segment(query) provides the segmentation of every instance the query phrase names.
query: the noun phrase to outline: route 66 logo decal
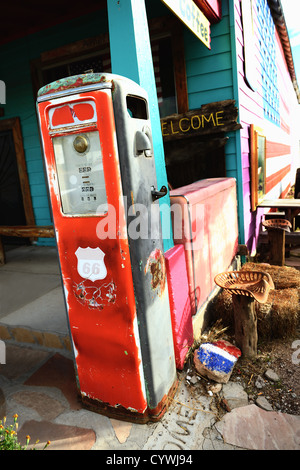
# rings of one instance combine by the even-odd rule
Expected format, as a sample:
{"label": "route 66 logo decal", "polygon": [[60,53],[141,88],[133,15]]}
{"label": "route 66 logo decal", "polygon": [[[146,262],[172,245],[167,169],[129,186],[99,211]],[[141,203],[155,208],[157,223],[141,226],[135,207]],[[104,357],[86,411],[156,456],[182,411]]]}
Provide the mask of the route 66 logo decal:
{"label": "route 66 logo decal", "polygon": [[107,270],[104,261],[105,253],[98,247],[94,249],[89,247],[85,248],[80,247],[76,250],[75,254],[78,260],[77,268],[78,274],[83,278],[91,280],[93,282],[97,280],[105,279],[107,275]]}

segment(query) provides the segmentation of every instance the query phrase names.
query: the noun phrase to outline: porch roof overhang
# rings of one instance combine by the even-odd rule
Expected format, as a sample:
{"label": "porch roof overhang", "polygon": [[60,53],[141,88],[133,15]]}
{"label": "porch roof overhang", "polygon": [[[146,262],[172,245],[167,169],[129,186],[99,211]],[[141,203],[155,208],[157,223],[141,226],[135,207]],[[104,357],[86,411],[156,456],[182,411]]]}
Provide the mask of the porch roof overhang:
{"label": "porch roof overhang", "polygon": [[[71,9],[69,3],[64,3],[59,0],[52,0],[51,5],[47,10],[41,9],[39,0],[28,0],[25,2],[18,2],[17,7],[15,2],[10,2],[6,1],[1,8],[1,15],[3,19],[1,26],[0,39],[0,45],[2,45],[36,32],[44,30],[50,27],[95,11],[107,8],[107,0],[85,0],[84,4],[78,0],[73,0]],[[281,2],[281,0],[267,0],[280,38],[288,68],[298,101],[300,104],[300,93],[295,70],[293,56],[286,23]]]}
{"label": "porch roof overhang", "polygon": [[90,13],[107,8],[107,0],[85,0],[85,2],[77,0],[73,0],[72,3],[66,2],[61,2],[61,0],[53,0],[46,8],[44,4],[41,8],[41,0],[26,0],[26,2],[13,2],[5,1],[1,7],[1,17],[0,46],[26,36],[43,30]]}

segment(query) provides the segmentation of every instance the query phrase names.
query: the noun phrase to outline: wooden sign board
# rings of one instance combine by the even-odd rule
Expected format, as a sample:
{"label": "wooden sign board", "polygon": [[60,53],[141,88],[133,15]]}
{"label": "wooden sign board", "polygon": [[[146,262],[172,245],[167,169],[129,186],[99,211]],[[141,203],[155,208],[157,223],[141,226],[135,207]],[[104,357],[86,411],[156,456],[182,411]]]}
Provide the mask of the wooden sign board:
{"label": "wooden sign board", "polygon": [[164,142],[177,139],[187,138],[193,136],[215,134],[222,132],[227,132],[240,129],[243,127],[237,122],[238,114],[238,110],[235,105],[235,100],[226,100],[202,105],[200,109],[192,110],[182,114],[175,114],[161,119],[161,129]]}
{"label": "wooden sign board", "polygon": [[210,49],[210,23],[207,19],[202,12],[192,0],[161,0],[202,42],[206,47]]}

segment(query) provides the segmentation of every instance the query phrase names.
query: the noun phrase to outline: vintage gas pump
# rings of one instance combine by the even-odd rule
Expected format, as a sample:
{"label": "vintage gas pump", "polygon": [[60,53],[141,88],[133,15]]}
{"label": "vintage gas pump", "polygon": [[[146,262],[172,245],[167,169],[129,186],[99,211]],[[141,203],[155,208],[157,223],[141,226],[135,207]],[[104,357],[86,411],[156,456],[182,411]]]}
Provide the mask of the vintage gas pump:
{"label": "vintage gas pump", "polygon": [[69,325],[74,352],[78,386],[84,404],[108,415],[142,422],[158,419],[164,411],[168,397],[176,388],[176,373],[169,302],[160,221],[153,210],[167,191],[165,187],[157,188],[151,132],[146,91],[126,78],[110,74],[85,74],[59,80],[44,87],[38,92],[37,105],[41,135]]}

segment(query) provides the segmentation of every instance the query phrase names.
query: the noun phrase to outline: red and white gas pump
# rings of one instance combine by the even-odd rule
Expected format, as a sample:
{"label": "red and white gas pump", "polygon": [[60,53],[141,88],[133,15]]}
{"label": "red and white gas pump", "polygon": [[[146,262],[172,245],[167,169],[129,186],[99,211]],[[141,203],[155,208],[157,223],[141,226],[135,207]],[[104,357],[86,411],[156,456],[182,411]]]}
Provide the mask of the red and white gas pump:
{"label": "red and white gas pump", "polygon": [[115,75],[86,74],[59,80],[44,87],[39,91],[37,105],[43,149],[69,325],[73,346],[79,390],[84,404],[112,416],[141,421],[157,419],[164,411],[168,396],[176,387],[176,373],[167,283],[159,217],[144,236],[130,236],[130,226],[140,207],[146,208],[143,214],[145,224],[150,221],[151,210],[166,193],[166,188],[157,188],[147,97],[145,91],[132,81]]}

